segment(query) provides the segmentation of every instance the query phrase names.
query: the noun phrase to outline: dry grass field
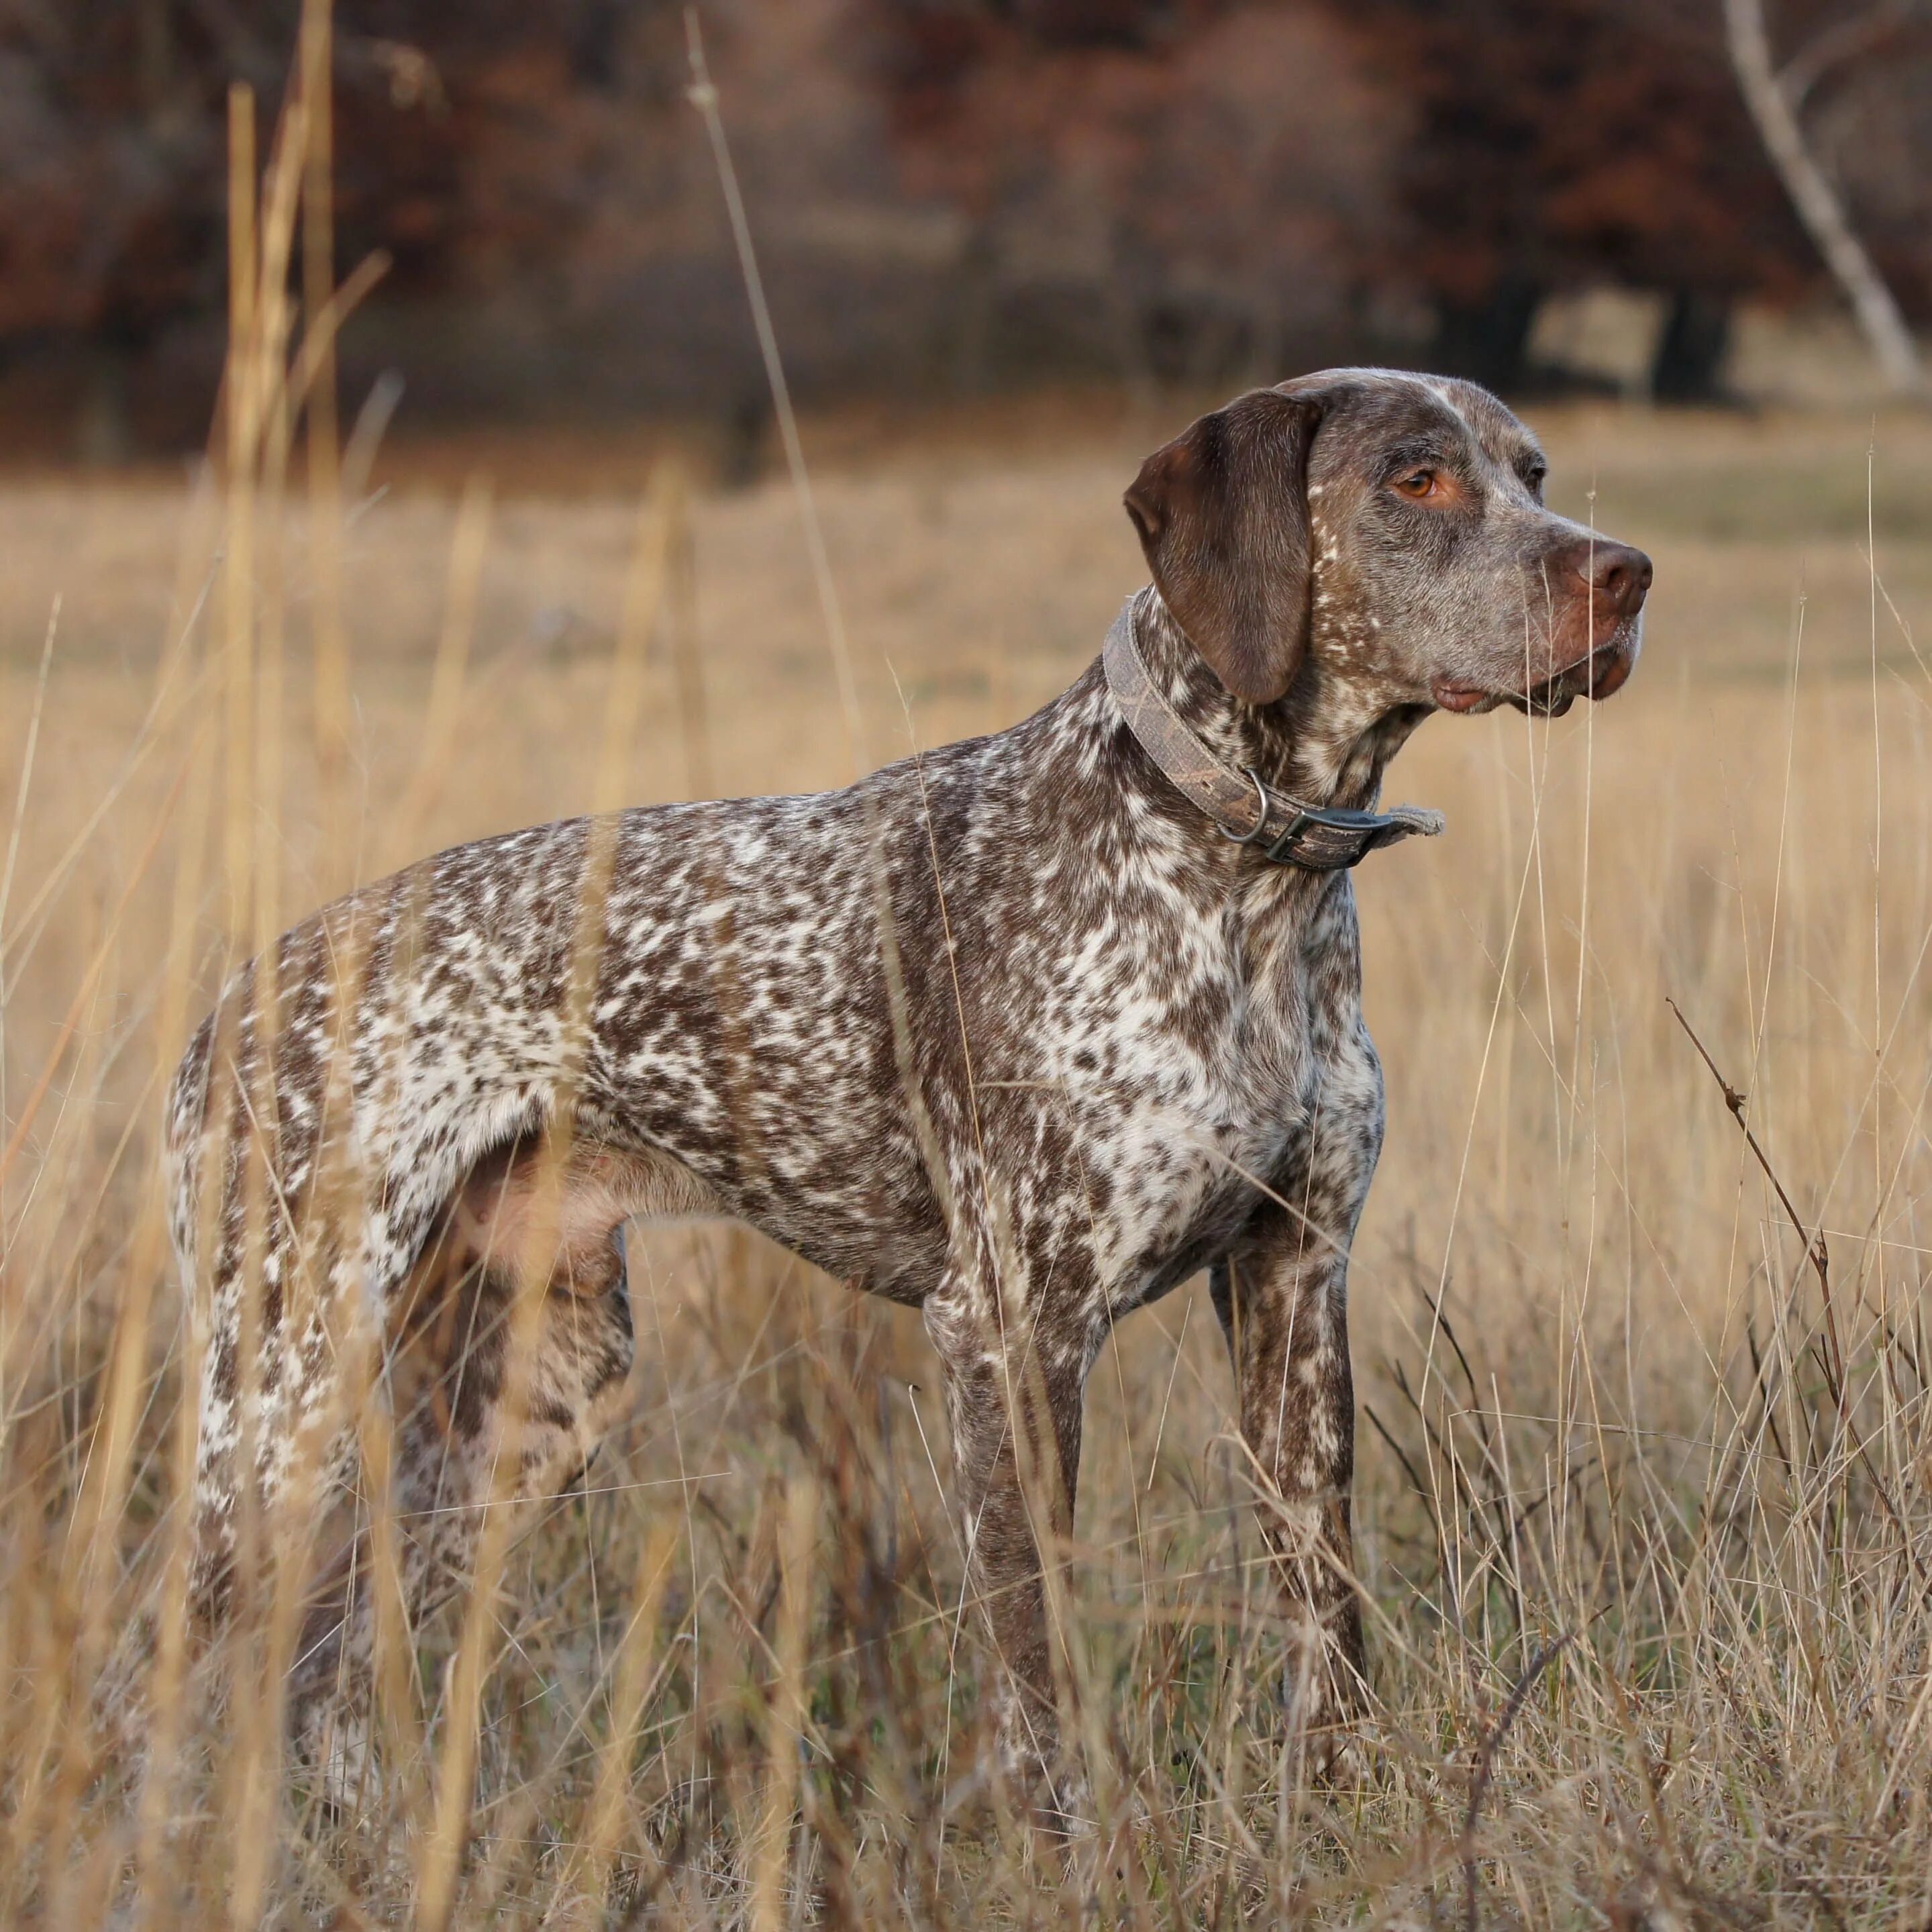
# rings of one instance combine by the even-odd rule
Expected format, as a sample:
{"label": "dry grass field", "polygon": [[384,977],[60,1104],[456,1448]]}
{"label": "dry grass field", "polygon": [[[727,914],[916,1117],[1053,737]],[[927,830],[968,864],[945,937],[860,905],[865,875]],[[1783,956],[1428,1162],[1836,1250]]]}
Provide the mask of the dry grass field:
{"label": "dry grass field", "polygon": [[[178,1580],[182,1304],[160,1238],[154,1146],[159,1088],[230,956],[346,884],[439,845],[588,807],[613,786],[633,802],[841,782],[853,764],[796,506],[783,476],[733,494],[688,493],[692,591],[676,622],[640,616],[634,566],[657,448],[587,436],[398,445],[358,486],[334,566],[303,514],[259,503],[248,571],[244,760],[225,759],[236,530],[218,488],[179,472],[0,480],[0,1919],[59,1928],[403,1924],[440,1868],[454,1877],[452,1923],[1653,1926],[1932,1924],[1932,424],[1834,415],[1674,417],[1595,408],[1532,412],[1550,444],[1561,506],[1646,546],[1656,560],[1646,656],[1627,692],[1564,719],[1433,722],[1392,774],[1390,794],[1448,812],[1448,836],[1372,859],[1359,874],[1371,1021],[1390,1095],[1390,1132],[1352,1268],[1358,1540],[1370,1629],[1380,1775],[1360,1791],[1307,1789],[1275,1715],[1279,1642],[1269,1581],[1231,1439],[1231,1382],[1204,1287],[1193,1283],[1123,1325],[1092,1383],[1066,1608],[1072,1660],[1064,1689],[1100,1815],[1095,1844],[1062,1862],[969,1774],[985,1738],[976,1627],[936,1475],[944,1415],[916,1316],[859,1303],[750,1236],[728,1230],[633,1236],[641,1343],[626,1422],[585,1480],[518,1544],[500,1589],[475,1618],[488,1666],[476,1724],[475,1799],[466,1839],[439,1813],[453,1751],[463,1605],[415,1634],[380,1785],[332,1814],[281,1763],[245,1630],[228,1658],[243,1686],[224,1710],[173,1666],[162,1631],[168,1715],[145,1768],[96,1719],[118,1633]],[[1192,412],[1084,398],[806,422],[872,763],[1024,716],[1078,670],[1126,590],[1142,580],[1118,494],[1138,458]],[[340,771],[320,772],[312,674],[336,586],[355,700]],[[1696,1034],[1780,1185],[1754,1156]]]}

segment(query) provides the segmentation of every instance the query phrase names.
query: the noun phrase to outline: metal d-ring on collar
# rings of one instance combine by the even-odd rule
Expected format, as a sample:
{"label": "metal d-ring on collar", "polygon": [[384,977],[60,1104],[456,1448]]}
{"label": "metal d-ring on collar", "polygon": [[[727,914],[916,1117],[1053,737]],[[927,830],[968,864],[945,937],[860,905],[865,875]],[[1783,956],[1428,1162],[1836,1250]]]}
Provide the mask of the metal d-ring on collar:
{"label": "metal d-ring on collar", "polygon": [[[1433,836],[1426,826],[1409,823],[1404,814],[1416,812],[1418,808],[1398,808],[1398,813],[1379,814],[1352,808],[1314,807],[1287,800],[1294,814],[1284,829],[1263,847],[1263,856],[1277,864],[1297,864],[1310,870],[1352,868],[1370,851],[1413,832]],[[1326,865],[1312,864],[1292,849],[1306,830],[1316,826],[1360,841],[1353,855]],[[1266,788],[1253,767],[1248,767],[1244,774],[1255,788],[1259,807],[1257,824],[1246,833],[1233,832],[1222,824],[1216,827],[1225,838],[1238,845],[1260,844],[1268,836],[1270,800]]]}
{"label": "metal d-ring on collar", "polygon": [[[1130,732],[1171,782],[1216,824],[1223,836],[1235,844],[1257,846],[1270,862],[1318,872],[1352,868],[1372,851],[1409,836],[1436,836],[1444,824],[1440,813],[1406,805],[1385,813],[1306,805],[1270,789],[1252,767],[1240,775],[1222,763],[1174,710],[1146,668],[1135,634],[1138,598],[1130,600],[1109,632],[1102,658],[1106,681]],[[1252,786],[1257,820],[1246,832],[1229,829],[1250,808],[1246,792]]]}
{"label": "metal d-ring on collar", "polygon": [[1217,824],[1216,828],[1225,838],[1238,845],[1249,845],[1258,842],[1266,832],[1269,812],[1269,800],[1265,787],[1254,767],[1247,767],[1245,774],[1255,788],[1258,809],[1256,824],[1249,832],[1238,833],[1229,830],[1226,826]]}

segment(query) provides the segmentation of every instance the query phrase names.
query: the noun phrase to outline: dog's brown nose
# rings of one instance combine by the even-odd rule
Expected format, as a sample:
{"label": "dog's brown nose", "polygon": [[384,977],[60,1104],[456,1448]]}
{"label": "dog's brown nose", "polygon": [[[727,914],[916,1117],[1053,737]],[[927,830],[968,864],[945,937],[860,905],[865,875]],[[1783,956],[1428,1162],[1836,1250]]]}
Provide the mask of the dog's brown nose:
{"label": "dog's brown nose", "polygon": [[1628,618],[1641,609],[1652,582],[1653,568],[1648,556],[1631,546],[1618,543],[1598,543],[1585,561],[1583,571],[1600,608],[1606,607],[1617,620]]}

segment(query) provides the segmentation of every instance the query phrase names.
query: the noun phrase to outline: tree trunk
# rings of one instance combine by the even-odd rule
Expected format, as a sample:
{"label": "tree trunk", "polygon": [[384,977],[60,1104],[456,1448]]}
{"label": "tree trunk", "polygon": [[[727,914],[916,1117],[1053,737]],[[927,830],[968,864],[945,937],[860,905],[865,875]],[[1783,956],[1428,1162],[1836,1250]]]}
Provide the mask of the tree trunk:
{"label": "tree trunk", "polygon": [[1851,227],[1838,196],[1814,158],[1774,65],[1761,0],[1724,0],[1726,22],[1732,61],[1744,97],[1768,152],[1802,221],[1846,296],[1888,383],[1898,394],[1923,398],[1927,394],[1926,379],[1916,346],[1896,302]]}
{"label": "tree trunk", "polygon": [[1691,404],[1715,401],[1722,395],[1720,374],[1730,339],[1730,305],[1724,298],[1682,290],[1672,298],[1658,336],[1651,370],[1650,394],[1655,402],[1672,404]]}
{"label": "tree trunk", "polygon": [[1522,392],[1528,379],[1528,340],[1544,291],[1532,282],[1508,278],[1484,297],[1474,302],[1444,301],[1438,305],[1432,362],[1444,373],[1465,376],[1504,395]]}

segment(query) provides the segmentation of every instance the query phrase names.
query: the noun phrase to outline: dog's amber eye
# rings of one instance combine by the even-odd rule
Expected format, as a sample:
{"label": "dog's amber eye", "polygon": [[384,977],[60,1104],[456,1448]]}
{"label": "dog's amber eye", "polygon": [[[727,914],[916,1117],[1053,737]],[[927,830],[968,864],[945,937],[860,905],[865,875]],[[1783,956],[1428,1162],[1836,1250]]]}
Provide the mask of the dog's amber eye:
{"label": "dog's amber eye", "polygon": [[1424,466],[1394,478],[1393,486],[1399,494],[1413,500],[1426,500],[1444,494],[1442,478],[1437,471]]}

